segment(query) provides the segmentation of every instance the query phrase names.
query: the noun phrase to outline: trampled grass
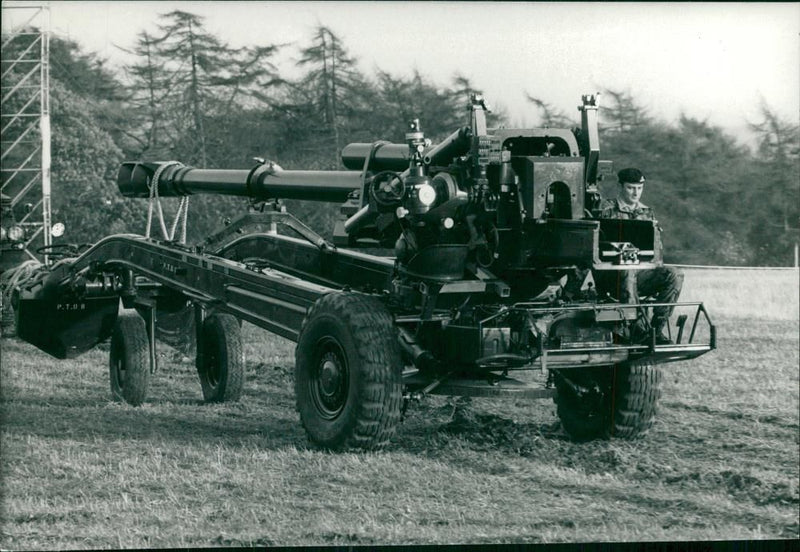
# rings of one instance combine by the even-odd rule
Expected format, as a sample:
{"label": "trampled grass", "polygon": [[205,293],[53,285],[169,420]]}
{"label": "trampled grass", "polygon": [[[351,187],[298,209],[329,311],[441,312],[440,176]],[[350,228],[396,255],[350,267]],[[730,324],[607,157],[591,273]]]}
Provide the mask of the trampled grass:
{"label": "trampled grass", "polygon": [[[309,447],[295,411],[292,390],[293,344],[246,325],[248,379],[241,403],[205,406],[193,366],[165,346],[148,401],[139,409],[110,401],[105,345],[73,361],[57,361],[18,341],[3,339],[0,389],[2,465],[0,469],[0,547],[13,549],[108,548],[333,544],[342,545],[462,543],[505,543],[799,538],[800,393],[798,389],[798,320],[773,316],[780,309],[756,309],[741,317],[738,304],[708,308],[719,327],[719,349],[698,359],[666,366],[662,407],[654,428],[644,440],[572,443],[562,434],[551,401],[475,399],[454,409],[455,401],[435,396],[413,405],[387,451],[367,454],[329,454]],[[687,301],[702,283],[687,276]]]}

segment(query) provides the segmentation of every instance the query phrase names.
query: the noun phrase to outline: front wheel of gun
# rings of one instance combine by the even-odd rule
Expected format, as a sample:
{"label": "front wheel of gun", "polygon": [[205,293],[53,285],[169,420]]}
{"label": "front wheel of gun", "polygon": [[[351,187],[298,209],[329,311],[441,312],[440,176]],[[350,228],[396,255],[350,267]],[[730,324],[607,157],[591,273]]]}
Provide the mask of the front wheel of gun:
{"label": "front wheel of gun", "polygon": [[311,442],[327,450],[376,450],[386,445],[394,434],[400,418],[402,399],[402,362],[396,330],[391,315],[382,303],[372,296],[353,293],[333,293],[318,299],[309,312],[302,327],[296,349],[295,382],[296,401],[301,420]]}

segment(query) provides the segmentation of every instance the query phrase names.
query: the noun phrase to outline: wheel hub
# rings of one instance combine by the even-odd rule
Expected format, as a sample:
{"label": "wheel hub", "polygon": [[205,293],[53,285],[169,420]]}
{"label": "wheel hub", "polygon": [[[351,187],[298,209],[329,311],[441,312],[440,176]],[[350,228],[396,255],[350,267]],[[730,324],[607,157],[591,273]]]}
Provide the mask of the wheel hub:
{"label": "wheel hub", "polygon": [[347,398],[348,382],[349,376],[347,364],[342,355],[340,346],[334,340],[327,340],[320,345],[324,350],[318,358],[316,371],[311,382],[311,395],[319,414],[325,419],[333,420],[338,417],[344,408]]}
{"label": "wheel hub", "polygon": [[321,369],[320,380],[321,390],[324,395],[329,397],[334,395],[339,387],[342,377],[340,368],[333,355],[329,353],[323,360]]}
{"label": "wheel hub", "polygon": [[206,362],[206,374],[209,384],[213,387],[217,387],[220,381],[221,377],[220,371],[221,369],[215,350],[210,350],[208,354]]}

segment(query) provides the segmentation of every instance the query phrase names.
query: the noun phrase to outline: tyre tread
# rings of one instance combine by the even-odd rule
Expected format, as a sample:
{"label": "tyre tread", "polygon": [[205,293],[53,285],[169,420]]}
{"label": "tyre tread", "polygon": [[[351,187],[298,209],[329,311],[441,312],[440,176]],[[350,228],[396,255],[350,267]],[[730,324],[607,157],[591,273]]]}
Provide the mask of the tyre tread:
{"label": "tyre tread", "polygon": [[[145,401],[149,384],[150,368],[149,349],[150,345],[144,320],[136,311],[119,313],[112,335],[112,343],[109,362],[112,398],[121,399],[133,406],[139,406]],[[114,370],[114,357],[116,346],[122,347],[123,362],[126,366],[126,379],[125,386],[120,388]]]}
{"label": "tyre tread", "polygon": [[[356,449],[365,450],[376,450],[384,447],[394,435],[399,422],[402,400],[402,385],[398,368],[400,355],[392,316],[381,302],[372,296],[355,293],[333,293],[321,297],[310,309],[301,328],[301,337],[310,322],[324,312],[339,318],[350,331],[361,366],[362,384],[359,390],[360,403],[357,407],[355,422],[336,442],[325,444],[327,448],[338,450]],[[300,350],[300,339],[296,353],[296,363],[298,367],[308,352]],[[313,436],[314,428],[301,416],[302,421],[308,435]],[[296,389],[297,408],[301,411],[302,389]]]}
{"label": "tyre tread", "polygon": [[211,386],[205,374],[204,369],[200,367],[204,361],[200,359],[198,370],[205,402],[234,402],[240,399],[244,388],[245,370],[244,351],[241,334],[241,328],[238,321],[234,316],[224,313],[215,313],[207,318],[204,322],[202,338],[213,341],[218,350],[218,362],[227,364],[223,380],[215,387]]}

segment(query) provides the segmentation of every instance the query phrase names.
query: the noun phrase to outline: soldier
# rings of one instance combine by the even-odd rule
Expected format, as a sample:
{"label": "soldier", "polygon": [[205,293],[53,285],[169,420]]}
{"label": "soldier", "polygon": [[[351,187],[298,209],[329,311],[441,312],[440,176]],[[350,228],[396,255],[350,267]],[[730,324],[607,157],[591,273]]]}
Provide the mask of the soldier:
{"label": "soldier", "polygon": [[[682,289],[683,274],[671,267],[660,266],[653,269],[637,271],[632,270],[619,273],[621,277],[616,283],[619,288],[620,302],[637,303],[640,296],[653,297],[656,302],[676,302]],[[600,218],[647,220],[654,220],[654,214],[652,209],[640,202],[646,180],[641,171],[635,168],[626,168],[618,172],[619,190],[618,197],[605,203],[601,208]],[[656,344],[665,344],[672,343],[663,332],[674,307],[654,307],[650,324],[656,331]],[[640,324],[637,329],[642,330]]]}
{"label": "soldier", "polygon": [[650,220],[654,218],[652,209],[640,202],[646,180],[641,171],[634,168],[626,168],[618,172],[619,192],[617,198],[606,202],[602,205],[600,218]]}

